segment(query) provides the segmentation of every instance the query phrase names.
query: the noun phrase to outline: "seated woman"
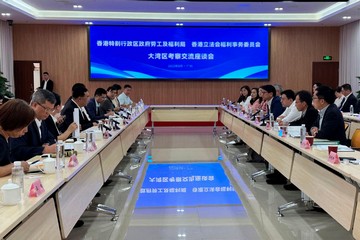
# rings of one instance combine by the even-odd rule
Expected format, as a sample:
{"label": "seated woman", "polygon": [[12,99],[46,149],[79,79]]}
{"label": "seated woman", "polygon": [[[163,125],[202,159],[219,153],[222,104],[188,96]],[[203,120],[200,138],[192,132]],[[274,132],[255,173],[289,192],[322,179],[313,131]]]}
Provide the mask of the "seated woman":
{"label": "seated woman", "polygon": [[251,91],[251,99],[248,107],[252,108],[251,109],[251,112],[254,113],[259,109],[261,101],[263,100],[259,98],[259,93],[258,88],[252,88]]}
{"label": "seated woman", "polygon": [[246,86],[241,87],[241,96],[238,100],[237,102],[240,103],[240,104],[243,109],[247,109],[248,106],[250,102],[251,98],[250,94],[251,92],[249,86],[245,85]]}
{"label": "seated woman", "polygon": [[[2,177],[11,174],[13,164],[11,161],[10,152],[11,150],[8,142],[9,138],[17,138],[23,136],[27,132],[27,128],[29,124],[33,121],[35,117],[35,113],[33,109],[24,101],[19,99],[12,99],[7,102],[0,107],[0,177]],[[29,169],[29,165],[26,161],[22,161],[22,167],[26,173]]]}
{"label": "seated woman", "polygon": [[75,122],[71,123],[64,133],[63,133],[59,130],[59,126],[63,121],[65,116],[61,116],[60,113],[62,105],[61,104],[61,100],[60,96],[56,93],[53,92],[54,95],[56,100],[54,107],[54,111],[50,113],[48,117],[45,121],[46,124],[48,129],[51,133],[51,134],[57,138],[57,140],[61,140],[65,141],[77,128],[78,127],[76,123]]}
{"label": "seated woman", "polygon": [[260,87],[259,89],[259,100],[260,104],[258,110],[263,110],[264,115],[265,115],[269,114],[267,112],[268,108],[267,105],[267,101],[262,98],[263,92],[263,91]]}

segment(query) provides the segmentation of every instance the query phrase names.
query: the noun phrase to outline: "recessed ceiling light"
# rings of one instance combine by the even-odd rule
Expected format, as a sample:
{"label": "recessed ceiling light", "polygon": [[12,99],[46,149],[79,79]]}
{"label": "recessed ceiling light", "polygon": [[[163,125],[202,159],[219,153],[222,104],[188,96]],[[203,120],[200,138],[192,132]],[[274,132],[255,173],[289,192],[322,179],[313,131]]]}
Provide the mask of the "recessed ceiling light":
{"label": "recessed ceiling light", "polygon": [[73,8],[81,9],[82,7],[82,5],[73,5]]}
{"label": "recessed ceiling light", "polygon": [[271,26],[271,24],[269,23],[265,23],[264,26],[267,27]]}
{"label": "recessed ceiling light", "polygon": [[351,19],[351,16],[343,16],[344,21],[345,20],[347,20]]}
{"label": "recessed ceiling light", "polygon": [[176,10],[185,10],[185,7],[181,7],[180,6],[176,7]]}
{"label": "recessed ceiling light", "polygon": [[176,23],[176,26],[183,26],[183,23]]}
{"label": "recessed ceiling light", "polygon": [[85,22],[86,25],[93,25],[93,22]]}
{"label": "recessed ceiling light", "polygon": [[275,11],[283,11],[283,8],[279,7],[280,8],[275,8]]}
{"label": "recessed ceiling light", "polygon": [[12,15],[9,13],[1,13],[2,16],[7,17]]}

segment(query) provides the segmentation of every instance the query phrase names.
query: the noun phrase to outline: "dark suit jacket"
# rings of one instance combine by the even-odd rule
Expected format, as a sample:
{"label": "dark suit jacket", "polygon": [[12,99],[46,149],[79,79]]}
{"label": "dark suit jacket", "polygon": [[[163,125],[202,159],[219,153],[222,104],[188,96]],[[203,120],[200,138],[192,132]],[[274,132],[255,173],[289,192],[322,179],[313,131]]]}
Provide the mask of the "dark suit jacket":
{"label": "dark suit jacket", "polygon": [[87,110],[90,117],[92,121],[95,121],[100,120],[106,118],[104,115],[103,110],[102,112],[101,106],[99,106],[98,113],[96,113],[96,107],[95,98],[91,98],[88,103],[87,106]]}
{"label": "dark suit jacket", "polygon": [[[52,80],[50,78],[47,83],[46,90],[48,90],[52,92],[53,90],[54,84]],[[45,83],[45,82],[46,81],[42,80],[40,85],[40,89],[43,89],[43,87]]]}
{"label": "dark suit jacket", "polygon": [[[346,137],[345,133],[344,122],[342,114],[335,104],[330,104],[325,113],[323,117],[321,128],[318,133],[317,132],[316,138],[340,141],[341,144],[346,144]],[[319,115],[313,126],[319,128],[319,125],[320,115]]]}
{"label": "dark suit jacket", "polygon": [[45,120],[44,120],[48,130],[56,139],[58,135],[59,137],[59,134],[57,130],[57,127],[60,131],[59,126],[56,126],[56,124],[53,120],[51,116],[49,115],[47,119]]}
{"label": "dark suit jacket", "polygon": [[115,104],[113,104],[111,99],[107,97],[107,99],[106,100],[102,102],[100,107],[102,112],[105,113],[107,113],[109,111],[113,111],[115,106],[113,105]]}
{"label": "dark suit jacket", "polygon": [[[71,100],[70,100],[68,101],[67,101],[63,108],[61,112],[61,115],[65,115],[65,119],[63,123],[61,124],[59,129],[61,132],[65,132],[69,125],[74,122],[73,115],[74,109],[79,107]],[[89,121],[84,115],[84,118],[80,111],[79,116],[79,118],[81,127],[81,131],[85,130],[93,126],[93,125],[92,121]]]}
{"label": "dark suit jacket", "polygon": [[285,109],[282,107],[281,100],[279,96],[275,96],[272,101],[271,103],[270,112],[273,113],[274,117],[274,119],[275,119],[283,113]]}
{"label": "dark suit jacket", "polygon": [[350,105],[354,105],[353,106],[355,112],[357,108],[357,98],[353,95],[355,94],[350,94],[346,101],[344,103],[342,107],[338,109],[340,109],[343,112],[350,112]]}
{"label": "dark suit jacket", "polygon": [[295,126],[300,126],[303,124],[305,124],[307,132],[310,132],[311,127],[313,126],[318,117],[318,110],[317,110],[312,106],[310,106],[306,111],[304,116],[299,119],[295,121],[290,123],[290,125]]}
{"label": "dark suit jacket", "polygon": [[12,161],[16,161],[27,160],[37,155],[41,155],[43,151],[44,147],[42,145],[47,143],[50,145],[54,144],[56,141],[54,136],[49,132],[45,122],[42,120],[41,127],[41,139],[39,133],[38,128],[34,120],[28,127],[28,132],[23,136],[19,138],[14,139],[10,138],[10,142],[11,152]]}

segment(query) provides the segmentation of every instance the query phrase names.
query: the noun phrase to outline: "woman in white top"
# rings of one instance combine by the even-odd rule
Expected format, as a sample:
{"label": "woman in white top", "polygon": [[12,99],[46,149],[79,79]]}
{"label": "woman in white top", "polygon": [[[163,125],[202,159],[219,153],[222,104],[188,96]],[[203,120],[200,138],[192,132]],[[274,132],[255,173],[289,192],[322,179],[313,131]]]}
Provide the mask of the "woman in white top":
{"label": "woman in white top", "polygon": [[242,94],[239,98],[237,102],[240,103],[241,107],[247,109],[248,105],[250,104],[251,98],[251,91],[249,87],[249,86],[245,85],[247,86],[242,86],[241,88],[241,92]]}
{"label": "woman in white top", "polygon": [[345,97],[342,93],[342,87],[340,86],[336,88],[335,94],[336,98],[334,102],[334,103],[338,108],[340,107],[342,102]]}

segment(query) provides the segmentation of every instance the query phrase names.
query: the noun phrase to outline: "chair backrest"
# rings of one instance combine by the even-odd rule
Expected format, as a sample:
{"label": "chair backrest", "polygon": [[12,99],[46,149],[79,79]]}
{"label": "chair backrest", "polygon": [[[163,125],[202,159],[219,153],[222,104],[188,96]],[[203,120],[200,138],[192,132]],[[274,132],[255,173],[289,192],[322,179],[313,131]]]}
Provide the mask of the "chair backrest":
{"label": "chair backrest", "polygon": [[356,148],[360,148],[360,128],[359,128],[357,129],[356,129],[351,139],[351,147]]}

